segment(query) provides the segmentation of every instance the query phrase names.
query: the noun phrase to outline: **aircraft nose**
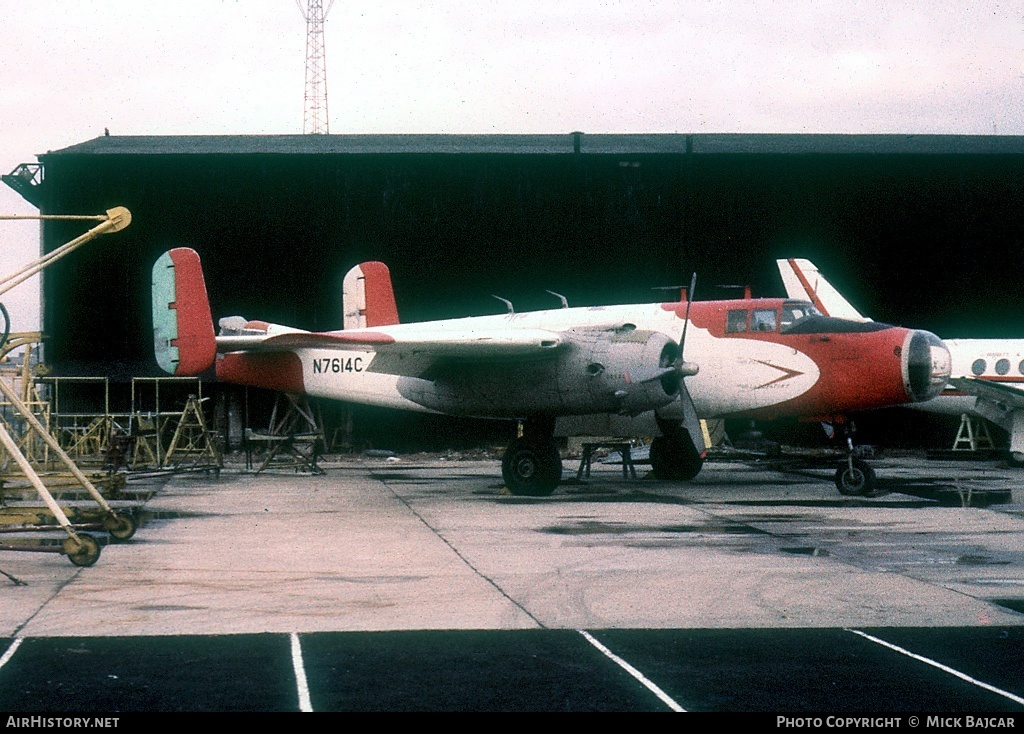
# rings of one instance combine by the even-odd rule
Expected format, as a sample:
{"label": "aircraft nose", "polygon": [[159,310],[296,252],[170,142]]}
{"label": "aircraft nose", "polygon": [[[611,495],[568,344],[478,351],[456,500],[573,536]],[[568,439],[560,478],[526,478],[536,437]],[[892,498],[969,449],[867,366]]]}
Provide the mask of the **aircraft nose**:
{"label": "aircraft nose", "polygon": [[949,350],[939,337],[929,332],[918,330],[909,335],[905,350],[904,377],[910,398],[915,402],[926,401],[939,395],[946,386],[950,377],[951,369],[951,358]]}

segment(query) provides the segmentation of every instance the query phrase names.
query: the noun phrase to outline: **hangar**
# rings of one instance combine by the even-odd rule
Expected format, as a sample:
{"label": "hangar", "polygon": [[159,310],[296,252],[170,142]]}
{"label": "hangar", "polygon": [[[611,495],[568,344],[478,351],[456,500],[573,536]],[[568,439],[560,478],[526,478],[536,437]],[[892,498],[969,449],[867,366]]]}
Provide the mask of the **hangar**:
{"label": "hangar", "polygon": [[[564,293],[573,305],[661,300],[652,288],[680,286],[698,272],[698,298],[728,297],[722,285],[751,285],[758,296],[780,294],[775,257],[811,257],[851,299],[874,318],[932,330],[944,336],[1020,336],[1017,268],[1024,241],[1024,137],[895,135],[577,134],[556,135],[103,136],[38,156],[41,167],[21,167],[3,179],[45,213],[92,213],[123,205],[132,211],[133,225],[118,237],[66,258],[46,272],[42,291],[47,364],[59,375],[156,376],[151,350],[149,268],[166,248],[187,245],[201,252],[215,316],[239,314],[317,330],[341,327],[341,280],[350,266],[370,258],[389,263],[403,321],[501,312],[504,308],[491,294],[510,299],[519,311],[558,306],[546,290]],[[79,232],[72,223],[46,221],[41,246],[48,252]]]}

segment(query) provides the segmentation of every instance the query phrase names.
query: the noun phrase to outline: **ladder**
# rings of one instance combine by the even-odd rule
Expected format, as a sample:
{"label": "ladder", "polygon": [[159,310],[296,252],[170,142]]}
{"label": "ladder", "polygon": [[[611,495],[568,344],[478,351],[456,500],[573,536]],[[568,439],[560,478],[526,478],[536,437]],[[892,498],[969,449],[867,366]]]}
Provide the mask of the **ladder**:
{"label": "ladder", "polygon": [[990,450],[996,448],[989,432],[986,422],[982,419],[976,419],[964,412],[961,416],[961,423],[953,447],[952,451],[969,451]]}

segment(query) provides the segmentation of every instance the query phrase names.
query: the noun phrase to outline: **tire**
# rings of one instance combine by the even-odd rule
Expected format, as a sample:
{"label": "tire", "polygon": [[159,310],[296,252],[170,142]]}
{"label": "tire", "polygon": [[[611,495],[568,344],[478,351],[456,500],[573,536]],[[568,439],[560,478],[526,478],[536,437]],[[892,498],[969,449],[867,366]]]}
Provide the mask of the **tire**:
{"label": "tire", "polygon": [[852,473],[849,462],[844,461],[839,465],[835,477],[835,481],[838,491],[845,496],[860,496],[869,497],[876,496],[876,480],[875,473],[872,467],[862,460],[854,459],[852,463]]}
{"label": "tire", "polygon": [[561,457],[554,442],[530,442],[523,439],[517,439],[506,449],[502,462],[502,473],[505,484],[513,495],[539,497],[550,496],[561,481],[562,471]]}
{"label": "tire", "polygon": [[100,547],[96,540],[90,535],[83,533],[77,533],[78,543],[71,536],[65,539],[62,546],[64,553],[72,564],[79,567],[89,567],[95,564],[100,555]]}
{"label": "tire", "polygon": [[682,481],[688,481],[697,476],[701,469],[704,461],[689,438],[688,434],[684,432],[678,436],[659,436],[651,443],[650,456],[653,474],[656,478],[665,480]]}
{"label": "tire", "polygon": [[137,529],[137,524],[134,516],[128,513],[117,513],[106,517],[103,522],[104,529],[110,534],[112,540],[119,542],[125,541],[133,537]]}

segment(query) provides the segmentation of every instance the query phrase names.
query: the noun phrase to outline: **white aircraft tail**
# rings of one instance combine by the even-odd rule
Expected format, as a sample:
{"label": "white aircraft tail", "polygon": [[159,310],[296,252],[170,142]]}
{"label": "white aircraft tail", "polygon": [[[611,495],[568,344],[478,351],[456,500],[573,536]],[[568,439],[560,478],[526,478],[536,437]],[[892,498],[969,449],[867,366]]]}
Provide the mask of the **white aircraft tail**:
{"label": "white aircraft tail", "polygon": [[370,261],[362,263],[352,268],[346,275],[343,282],[344,330],[399,324],[399,319],[389,270],[383,262]]}
{"label": "white aircraft tail", "polygon": [[863,322],[871,321],[854,308],[821,274],[817,267],[807,259],[790,259],[777,259],[777,263],[788,298],[811,301],[823,315]]}

